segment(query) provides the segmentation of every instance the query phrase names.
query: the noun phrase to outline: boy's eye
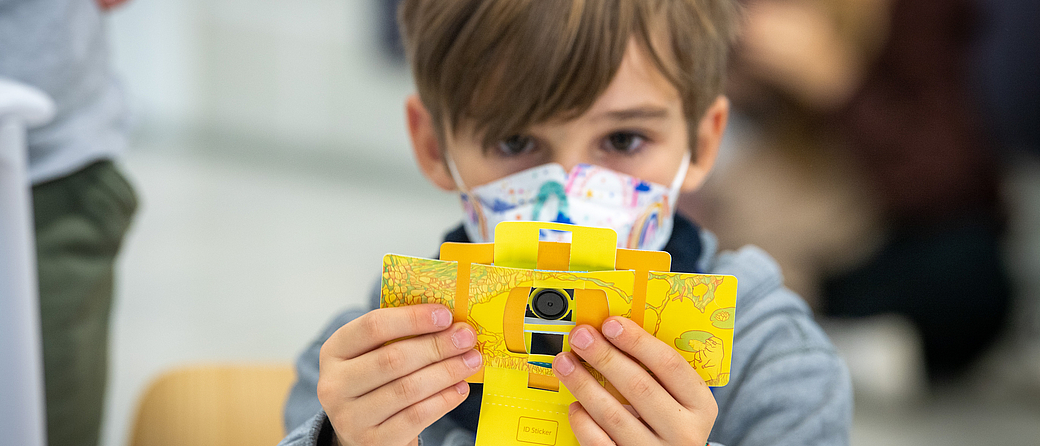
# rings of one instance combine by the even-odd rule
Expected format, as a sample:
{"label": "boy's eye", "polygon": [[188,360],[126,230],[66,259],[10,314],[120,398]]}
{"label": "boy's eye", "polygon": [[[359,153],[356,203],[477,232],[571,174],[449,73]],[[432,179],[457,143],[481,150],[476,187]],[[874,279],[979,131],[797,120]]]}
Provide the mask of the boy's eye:
{"label": "boy's eye", "polygon": [[607,136],[604,142],[604,149],[609,151],[627,153],[633,153],[639,150],[645,142],[645,138],[635,133],[629,132],[616,132]]}
{"label": "boy's eye", "polygon": [[534,139],[528,136],[518,135],[513,135],[497,143],[497,148],[500,153],[504,155],[511,156],[518,155],[532,151],[534,149],[535,143]]}

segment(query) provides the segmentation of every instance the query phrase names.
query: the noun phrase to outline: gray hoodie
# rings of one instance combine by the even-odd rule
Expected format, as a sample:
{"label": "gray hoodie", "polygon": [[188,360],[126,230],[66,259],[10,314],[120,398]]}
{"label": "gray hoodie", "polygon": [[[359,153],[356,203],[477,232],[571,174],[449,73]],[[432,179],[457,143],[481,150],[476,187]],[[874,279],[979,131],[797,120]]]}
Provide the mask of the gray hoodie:
{"label": "gray hoodie", "polygon": [[29,174],[32,183],[37,184],[68,175],[98,160],[112,159],[123,152],[127,144],[128,114],[122,89],[110,68],[103,13],[94,0],[0,0],[0,76],[36,87],[50,96],[56,104],[56,116],[48,125],[31,130],[28,135]]}
{"label": "gray hoodie", "polygon": [[[749,245],[735,252],[717,252],[717,241],[712,234],[677,219],[673,237],[687,235],[699,240],[695,271],[738,277],[738,288],[731,377],[728,385],[712,389],[720,411],[708,440],[712,443],[732,446],[783,445],[848,445],[852,420],[852,393],[848,370],[800,297],[783,286],[779,266],[761,249]],[[336,329],[365,313],[361,310],[341,313],[304,352],[297,362],[298,381],[291,393],[285,409],[285,425],[290,434],[279,444],[292,446],[326,444],[334,433],[316,397],[319,348]],[[473,444],[475,434],[455,417],[446,416],[426,429],[419,439],[424,446],[460,446]],[[673,251],[673,271],[677,253]]]}

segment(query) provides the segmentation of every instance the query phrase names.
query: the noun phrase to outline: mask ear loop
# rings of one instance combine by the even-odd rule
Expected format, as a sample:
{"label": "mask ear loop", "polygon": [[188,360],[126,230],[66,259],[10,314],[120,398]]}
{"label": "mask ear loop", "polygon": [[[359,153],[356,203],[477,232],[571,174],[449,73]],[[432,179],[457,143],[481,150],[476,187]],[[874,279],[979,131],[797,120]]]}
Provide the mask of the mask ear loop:
{"label": "mask ear loop", "polygon": [[674,213],[681,187],[686,177],[692,156],[689,151],[685,151],[678,171],[671,184],[669,194],[669,203],[670,211]]}
{"label": "mask ear loop", "polygon": [[480,230],[481,241],[485,242],[489,240],[488,230],[486,220],[481,206],[478,199],[466,188],[457,168],[450,154],[445,151],[445,160],[450,173],[456,186],[463,195],[472,208],[475,215],[478,221],[478,225]]}
{"label": "mask ear loop", "polygon": [[470,195],[463,182],[456,166],[451,156],[445,150],[445,160],[448,168],[453,180],[460,191],[468,196]]}

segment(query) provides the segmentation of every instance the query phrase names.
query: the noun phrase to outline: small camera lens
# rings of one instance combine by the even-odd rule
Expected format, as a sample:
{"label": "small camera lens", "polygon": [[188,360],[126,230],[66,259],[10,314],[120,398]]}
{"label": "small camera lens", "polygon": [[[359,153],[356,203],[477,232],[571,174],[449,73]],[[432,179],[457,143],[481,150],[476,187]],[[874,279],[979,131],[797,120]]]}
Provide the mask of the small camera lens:
{"label": "small camera lens", "polygon": [[532,299],[532,310],[538,318],[549,320],[555,320],[559,319],[565,315],[568,309],[568,299],[561,291],[553,289],[540,290]]}

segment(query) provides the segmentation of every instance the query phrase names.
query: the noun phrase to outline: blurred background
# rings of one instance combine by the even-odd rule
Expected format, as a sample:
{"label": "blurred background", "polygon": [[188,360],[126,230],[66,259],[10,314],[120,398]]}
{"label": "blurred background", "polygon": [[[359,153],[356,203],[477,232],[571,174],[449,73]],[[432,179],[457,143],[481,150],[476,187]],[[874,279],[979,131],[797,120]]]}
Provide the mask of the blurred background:
{"label": "blurred background", "polygon": [[[1040,434],[1040,154],[1037,139],[1036,5],[1032,1],[761,0],[749,2],[748,28],[735,53],[730,92],[736,109],[720,165],[703,193],[684,198],[683,209],[717,233],[725,248],[754,242],[780,259],[791,287],[806,296],[851,366],[858,394],[853,445],[1039,444]],[[133,114],[133,141],[121,163],[141,197],[141,206],[120,258],[112,323],[110,370],[102,444],[126,445],[135,406],[149,381],[174,366],[216,362],[288,364],[339,309],[365,304],[383,253],[430,256],[459,217],[457,198],[426,183],[413,163],[405,131],[402,102],[412,89],[408,70],[394,49],[391,0],[287,0],[131,1],[108,15],[114,67],[123,80]]]}
{"label": "blurred background", "polygon": [[108,22],[115,67],[124,82],[133,114],[135,134],[122,164],[140,196],[141,207],[122,252],[112,319],[111,368],[102,443],[113,446],[126,444],[135,408],[149,381],[174,366],[223,362],[254,364],[289,363],[341,309],[366,305],[385,253],[433,256],[443,235],[460,217],[458,198],[429,186],[412,161],[404,120],[404,99],[413,89],[406,65],[386,50],[387,6],[377,1],[308,0],[304,1],[131,1],[110,13]]}

